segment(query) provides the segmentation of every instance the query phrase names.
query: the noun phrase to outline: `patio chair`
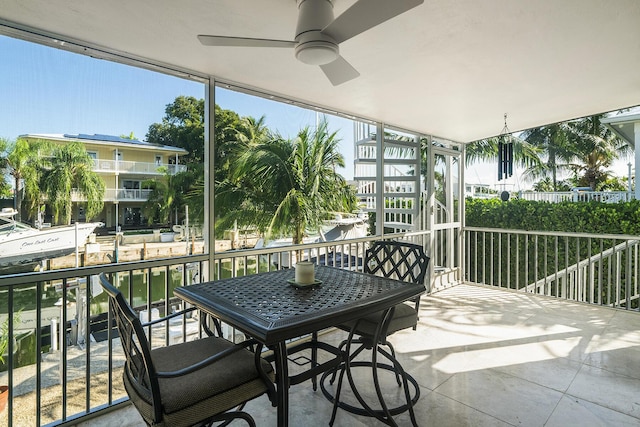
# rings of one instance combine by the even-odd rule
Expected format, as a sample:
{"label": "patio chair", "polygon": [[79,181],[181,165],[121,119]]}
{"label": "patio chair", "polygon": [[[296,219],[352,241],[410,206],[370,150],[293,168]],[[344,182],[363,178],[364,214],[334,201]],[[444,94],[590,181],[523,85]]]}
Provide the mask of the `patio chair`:
{"label": "patio chair", "polygon": [[110,283],[105,274],[100,274],[101,287],[109,294],[110,303],[126,358],[123,373],[124,386],[132,402],[146,423],[150,425],[175,427],[197,425],[210,425],[214,422],[221,422],[225,425],[237,418],[245,420],[250,426],[255,426],[254,418],[241,410],[246,402],[265,393],[269,395],[270,401],[275,402],[274,372],[271,365],[260,357],[260,345],[255,353],[246,348],[256,343],[253,339],[236,344],[214,335],[209,328],[204,328],[208,335],[204,338],[169,346],[151,349],[145,333],[145,328],[179,316],[183,316],[186,310],[143,324],[120,292]]}
{"label": "patio chair", "polygon": [[[344,375],[346,367],[344,363],[336,370],[324,374],[321,378],[321,388],[326,397],[334,403],[334,411],[330,424],[333,424],[337,407],[361,415],[375,416],[383,421],[391,416],[410,410],[412,421],[416,424],[412,406],[419,399],[419,387],[414,378],[405,372],[396,358],[395,350],[386,337],[401,330],[411,328],[416,329],[418,317],[420,297],[411,302],[399,304],[392,308],[385,317],[385,312],[377,312],[360,319],[337,326],[350,333],[349,337],[340,344],[339,348],[347,347],[349,363],[349,368],[358,367],[369,367],[373,369],[374,376],[378,376],[377,369],[383,369],[395,372],[397,384],[404,387],[407,403],[394,408],[387,408],[384,402],[377,378],[374,382],[382,409],[374,409],[367,405],[355,388],[353,391],[362,407],[353,406],[339,400],[342,378],[340,378],[334,398],[323,385],[327,378],[331,375],[330,384],[334,382],[337,374]],[[365,253],[364,272],[407,282],[424,285],[430,259],[425,253],[422,246],[406,242],[386,241],[375,241]],[[373,350],[371,360],[362,361],[353,360],[365,350]],[[378,353],[385,357],[391,364],[379,362],[377,357]],[[413,384],[414,391],[412,397],[408,384]],[[355,350],[349,350],[353,344],[357,344]]]}

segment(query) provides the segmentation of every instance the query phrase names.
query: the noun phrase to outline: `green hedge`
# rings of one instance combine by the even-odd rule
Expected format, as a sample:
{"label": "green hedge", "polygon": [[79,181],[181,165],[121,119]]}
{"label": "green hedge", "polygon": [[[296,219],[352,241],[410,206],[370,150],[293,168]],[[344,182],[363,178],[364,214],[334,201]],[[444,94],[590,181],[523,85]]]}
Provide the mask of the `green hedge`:
{"label": "green hedge", "polygon": [[[518,289],[623,242],[624,240],[569,237],[555,235],[545,236],[504,234],[497,232],[469,232],[468,239],[467,280],[498,286]],[[516,199],[505,202],[498,200],[466,199],[466,225],[471,227],[494,228],[501,230],[512,229],[532,231],[578,232],[600,234],[640,235],[640,201],[611,204],[596,202],[575,202],[551,203]],[[586,274],[593,276],[593,292],[595,300],[608,305],[614,296],[624,299],[627,289],[619,284],[625,284],[629,275],[631,282],[635,284],[638,267],[638,261],[634,252],[623,251],[613,260],[606,258]],[[547,294],[566,298],[556,283],[551,283]],[[638,299],[630,301],[630,308],[638,309]]]}
{"label": "green hedge", "polygon": [[474,199],[468,198],[466,202],[466,213],[465,218],[467,226],[506,229],[518,229],[532,231],[547,231],[580,232],[602,234],[615,234],[640,235],[640,201],[636,200],[622,203],[583,202],[571,202],[553,203],[515,199],[504,202],[498,199]]}

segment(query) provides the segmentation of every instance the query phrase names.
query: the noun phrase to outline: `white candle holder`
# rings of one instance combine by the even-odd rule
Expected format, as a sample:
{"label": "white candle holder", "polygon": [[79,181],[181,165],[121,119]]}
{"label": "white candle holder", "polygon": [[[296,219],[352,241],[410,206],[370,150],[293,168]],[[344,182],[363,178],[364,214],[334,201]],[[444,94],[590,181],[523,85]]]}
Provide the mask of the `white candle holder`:
{"label": "white candle holder", "polygon": [[315,274],[314,267],[314,263],[307,261],[300,261],[295,266],[295,282],[298,284],[313,284],[315,279],[314,274]]}

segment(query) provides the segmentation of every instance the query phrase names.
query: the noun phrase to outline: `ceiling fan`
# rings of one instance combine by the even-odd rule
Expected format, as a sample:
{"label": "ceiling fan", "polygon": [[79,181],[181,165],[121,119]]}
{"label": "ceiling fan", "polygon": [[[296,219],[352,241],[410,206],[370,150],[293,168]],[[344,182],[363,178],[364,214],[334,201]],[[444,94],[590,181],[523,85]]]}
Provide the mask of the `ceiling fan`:
{"label": "ceiling fan", "polygon": [[200,42],[207,46],[262,47],[295,48],[295,57],[303,63],[319,66],[333,85],[336,86],[353,79],[361,74],[339,54],[339,44],[421,4],[425,0],[359,0],[334,20],[332,0],[297,0],[298,18],[295,40],[281,40],[210,35],[197,35]]}

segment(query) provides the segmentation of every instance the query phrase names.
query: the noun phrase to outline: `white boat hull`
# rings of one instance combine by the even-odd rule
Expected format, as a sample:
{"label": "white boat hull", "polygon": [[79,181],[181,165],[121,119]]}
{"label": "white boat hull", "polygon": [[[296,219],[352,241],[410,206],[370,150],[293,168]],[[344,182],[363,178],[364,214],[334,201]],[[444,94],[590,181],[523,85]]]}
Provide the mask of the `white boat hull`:
{"label": "white boat hull", "polygon": [[80,223],[76,225],[55,227],[40,229],[19,229],[0,235],[0,267],[4,267],[18,264],[31,263],[73,253],[77,247],[82,247],[95,228],[102,225],[101,223]]}

